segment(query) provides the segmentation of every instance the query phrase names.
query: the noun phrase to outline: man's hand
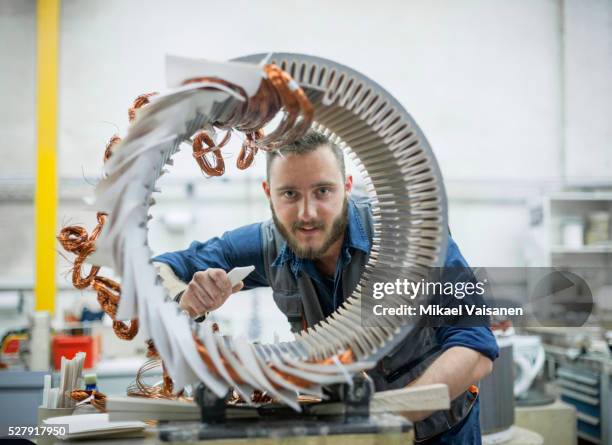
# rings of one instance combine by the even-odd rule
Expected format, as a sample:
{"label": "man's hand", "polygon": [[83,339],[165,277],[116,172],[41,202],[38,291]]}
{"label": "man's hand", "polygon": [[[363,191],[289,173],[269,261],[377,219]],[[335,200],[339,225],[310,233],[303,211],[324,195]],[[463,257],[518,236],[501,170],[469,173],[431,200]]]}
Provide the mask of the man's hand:
{"label": "man's hand", "polygon": [[193,317],[197,317],[220,307],[232,293],[238,292],[244,285],[242,281],[238,283],[232,288],[231,283],[225,271],[217,268],[209,268],[208,270],[196,272],[180,300],[179,306]]}

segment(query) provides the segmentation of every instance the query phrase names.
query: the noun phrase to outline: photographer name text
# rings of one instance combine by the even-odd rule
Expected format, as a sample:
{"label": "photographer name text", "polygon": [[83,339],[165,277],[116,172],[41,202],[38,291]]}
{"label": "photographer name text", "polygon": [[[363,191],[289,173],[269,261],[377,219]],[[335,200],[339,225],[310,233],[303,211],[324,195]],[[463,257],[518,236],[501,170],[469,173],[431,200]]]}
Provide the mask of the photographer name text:
{"label": "photographer name text", "polygon": [[460,316],[464,315],[471,316],[524,316],[524,309],[520,307],[489,307],[485,305],[463,305],[452,307],[447,307],[436,305],[421,305],[417,306],[403,305],[387,307],[381,304],[372,307],[374,315],[379,316]]}

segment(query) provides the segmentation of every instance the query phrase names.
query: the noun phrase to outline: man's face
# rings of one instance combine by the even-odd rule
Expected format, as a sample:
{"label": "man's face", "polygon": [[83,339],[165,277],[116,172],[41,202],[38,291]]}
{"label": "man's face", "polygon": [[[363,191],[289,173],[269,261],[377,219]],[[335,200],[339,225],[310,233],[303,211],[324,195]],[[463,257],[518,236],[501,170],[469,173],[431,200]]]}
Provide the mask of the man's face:
{"label": "man's face", "polygon": [[292,154],[274,159],[270,171],[269,183],[263,183],[264,190],[269,199],[275,225],[298,257],[310,259],[317,259],[323,256],[336,241],[342,239],[347,223],[348,203],[347,199],[352,187],[352,179],[350,175],[344,180],[337,160],[329,147],[324,145],[313,151],[305,154]]}

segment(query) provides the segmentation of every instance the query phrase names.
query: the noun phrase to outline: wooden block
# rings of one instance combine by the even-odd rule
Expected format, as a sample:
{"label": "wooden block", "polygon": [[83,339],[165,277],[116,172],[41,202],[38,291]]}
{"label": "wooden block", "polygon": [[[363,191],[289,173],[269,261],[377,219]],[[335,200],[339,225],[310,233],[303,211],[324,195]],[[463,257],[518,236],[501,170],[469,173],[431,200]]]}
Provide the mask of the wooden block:
{"label": "wooden block", "polygon": [[371,405],[371,411],[375,412],[392,411],[396,412],[401,411],[432,411],[450,409],[450,398],[447,385],[443,384],[427,385],[403,388],[395,390],[383,391],[375,393]]}

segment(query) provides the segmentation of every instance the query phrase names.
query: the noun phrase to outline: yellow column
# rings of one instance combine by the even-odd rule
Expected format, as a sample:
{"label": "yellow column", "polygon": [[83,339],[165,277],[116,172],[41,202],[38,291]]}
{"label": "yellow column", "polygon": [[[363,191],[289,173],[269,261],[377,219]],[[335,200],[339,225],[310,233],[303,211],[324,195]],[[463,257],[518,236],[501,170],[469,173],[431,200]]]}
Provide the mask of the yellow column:
{"label": "yellow column", "polygon": [[56,283],[55,267],[57,204],[57,168],[56,164],[57,128],[58,63],[59,23],[60,0],[37,0],[37,165],[35,199],[35,229],[36,255],[35,286],[36,310],[46,310],[52,313],[55,305]]}

